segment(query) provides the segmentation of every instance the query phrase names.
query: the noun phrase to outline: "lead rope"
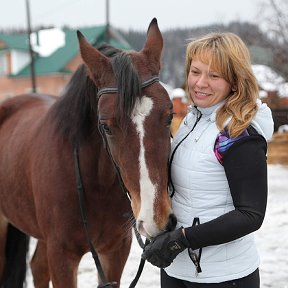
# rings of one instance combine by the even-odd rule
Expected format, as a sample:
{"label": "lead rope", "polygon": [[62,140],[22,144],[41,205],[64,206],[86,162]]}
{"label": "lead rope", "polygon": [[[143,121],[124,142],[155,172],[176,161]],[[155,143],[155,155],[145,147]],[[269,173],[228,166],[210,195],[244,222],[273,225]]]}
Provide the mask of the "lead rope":
{"label": "lead rope", "polygon": [[[192,128],[182,140],[177,144],[172,153],[170,158],[168,170],[168,174],[169,184],[172,190],[171,194],[170,195],[171,199],[173,197],[175,193],[175,189],[172,180],[171,176],[171,172],[172,162],[176,151],[183,142],[192,132],[193,131],[200,120],[202,116],[202,113],[196,107],[197,111],[197,113],[199,112],[200,114],[197,114],[197,117],[195,122]],[[199,249],[199,253],[198,257],[197,254],[190,248],[188,248],[188,254],[191,260],[195,266],[196,270],[195,276],[197,277],[198,273],[201,273],[202,271],[200,264],[200,261],[202,252],[202,248]],[[200,222],[199,218],[194,218],[194,220],[192,224],[192,226],[198,225],[201,223]]]}
{"label": "lead rope", "polygon": [[173,197],[175,193],[175,189],[171,176],[171,172],[172,162],[174,158],[175,153],[176,151],[183,142],[191,133],[193,131],[200,120],[202,116],[202,113],[198,110],[196,110],[200,112],[199,116],[197,113],[197,117],[195,122],[192,128],[182,140],[177,144],[172,153],[170,159],[168,167],[168,181],[169,185],[171,188],[172,192],[170,194],[170,198],[172,198]]}

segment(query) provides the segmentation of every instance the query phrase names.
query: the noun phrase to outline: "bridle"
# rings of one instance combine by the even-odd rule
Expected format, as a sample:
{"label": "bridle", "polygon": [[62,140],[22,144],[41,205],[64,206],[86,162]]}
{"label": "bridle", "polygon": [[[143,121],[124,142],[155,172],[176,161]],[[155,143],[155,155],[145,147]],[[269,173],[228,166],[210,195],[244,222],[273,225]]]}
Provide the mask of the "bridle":
{"label": "bridle", "polygon": [[[118,88],[114,87],[106,87],[99,90],[98,91],[97,96],[98,100],[104,94],[114,94],[118,93]],[[150,79],[146,80],[141,84],[141,88],[144,89],[144,88],[149,86],[156,82],[159,82],[159,76],[152,76]]]}
{"label": "bridle", "polygon": [[[74,161],[75,169],[76,183],[77,189],[82,220],[86,238],[91,253],[95,263],[95,265],[102,283],[105,283],[97,286],[100,288],[105,287],[111,288],[118,283],[112,282],[108,282],[104,272],[97,253],[92,242],[91,238],[89,234],[88,223],[88,219],[86,211],[85,194],[80,168],[79,161],[79,148],[77,144],[75,144],[74,149]],[[129,192],[125,185],[121,176],[119,167],[113,158],[107,142],[106,135],[98,120],[98,128],[103,140],[104,145],[109,156],[112,162],[120,182],[123,191],[127,196],[131,202],[131,197]],[[142,257],[135,277],[128,288],[134,288],[138,282],[144,267],[145,261]],[[97,94],[97,104],[102,95],[107,94],[118,94],[118,88],[114,87],[106,87],[99,90]],[[137,240],[139,244],[142,249],[150,242],[146,238],[145,245],[136,227],[136,221],[133,221],[133,227]],[[159,81],[159,76],[152,76],[151,78],[141,83],[141,90]]]}

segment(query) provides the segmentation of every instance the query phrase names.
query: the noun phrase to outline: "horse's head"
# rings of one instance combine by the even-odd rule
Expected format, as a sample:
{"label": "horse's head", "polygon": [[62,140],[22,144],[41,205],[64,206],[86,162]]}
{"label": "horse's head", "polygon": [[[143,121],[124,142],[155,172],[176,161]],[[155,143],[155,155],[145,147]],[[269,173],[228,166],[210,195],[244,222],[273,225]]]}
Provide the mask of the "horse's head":
{"label": "horse's head", "polygon": [[163,39],[158,27],[156,19],[153,19],[148,29],[146,42],[141,52],[124,52],[116,49],[114,54],[105,55],[90,45],[85,39],[82,34],[78,32],[81,55],[88,68],[90,76],[98,89],[98,114],[100,129],[104,134],[114,161],[119,169],[123,182],[130,194],[132,209],[137,222],[137,227],[140,233],[148,237],[153,237],[165,230],[175,229],[176,219],[172,211],[169,197],[167,192],[168,176],[167,166],[170,149],[170,132],[169,128],[172,118],[172,104],[166,91],[157,79],[160,69],[160,60],[163,47]]}

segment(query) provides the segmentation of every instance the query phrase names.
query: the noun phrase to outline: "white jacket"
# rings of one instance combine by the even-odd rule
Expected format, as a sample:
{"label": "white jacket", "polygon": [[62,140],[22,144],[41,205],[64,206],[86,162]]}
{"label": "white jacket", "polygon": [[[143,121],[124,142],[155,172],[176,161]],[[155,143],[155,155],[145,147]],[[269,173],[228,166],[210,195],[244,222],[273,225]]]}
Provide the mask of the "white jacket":
{"label": "white jacket", "polygon": [[[224,170],[223,166],[217,160],[213,150],[216,138],[219,132],[215,122],[217,109],[223,104],[220,103],[212,107],[206,108],[197,108],[202,112],[202,117],[195,128],[177,149],[172,162],[171,176],[175,190],[174,196],[172,199],[172,204],[173,210],[178,220],[177,227],[187,227],[191,226],[194,218],[199,216],[200,224],[216,218],[230,211],[235,209]],[[166,273],[170,276],[192,282],[205,283],[217,283],[245,277],[255,271],[259,265],[259,257],[257,252],[252,233],[241,238],[224,244],[206,247],[203,248],[200,263],[202,270],[197,276],[194,264],[189,258],[187,249],[180,253],[169,267],[165,268]],[[258,102],[259,109],[255,118],[252,123],[253,127],[268,140],[271,139],[273,132],[273,123],[270,109],[266,105]],[[197,118],[197,110],[193,107],[182,124],[172,144],[172,153],[177,145],[189,132],[192,128]]]}

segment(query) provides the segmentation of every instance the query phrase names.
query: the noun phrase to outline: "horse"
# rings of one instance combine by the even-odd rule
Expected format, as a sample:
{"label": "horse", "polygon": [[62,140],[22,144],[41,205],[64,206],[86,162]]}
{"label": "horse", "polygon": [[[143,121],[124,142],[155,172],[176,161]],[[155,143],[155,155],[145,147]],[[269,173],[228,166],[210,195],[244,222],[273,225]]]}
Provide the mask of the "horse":
{"label": "horse", "polygon": [[[107,46],[100,50],[90,45],[81,32],[77,32],[81,57],[84,62],[73,75],[61,97],[37,94],[25,94],[8,99],[0,105],[0,279],[2,287],[22,287],[17,278],[16,270],[9,270],[9,264],[15,262],[25,264],[15,253],[27,250],[27,234],[39,240],[30,264],[36,288],[48,288],[50,280],[54,288],[77,288],[77,272],[82,256],[89,251],[89,246],[81,218],[81,208],[79,204],[78,186],[76,168],[78,164],[84,192],[85,210],[87,229],[91,243],[95,248],[107,280],[116,287],[120,287],[121,276],[130,251],[132,235],[131,214],[139,231],[144,237],[152,238],[164,231],[174,229],[177,220],[173,213],[167,190],[168,177],[167,166],[170,150],[170,134],[169,129],[173,113],[172,104],[166,91],[159,81],[160,64],[163,45],[163,39],[155,17],[148,27],[146,42],[140,51],[125,51]],[[123,191],[123,187],[129,192],[130,202]],[[9,255],[14,256],[15,261],[6,259]],[[7,252],[7,247],[13,243],[14,247]],[[75,163],[75,154],[79,162]]]}

